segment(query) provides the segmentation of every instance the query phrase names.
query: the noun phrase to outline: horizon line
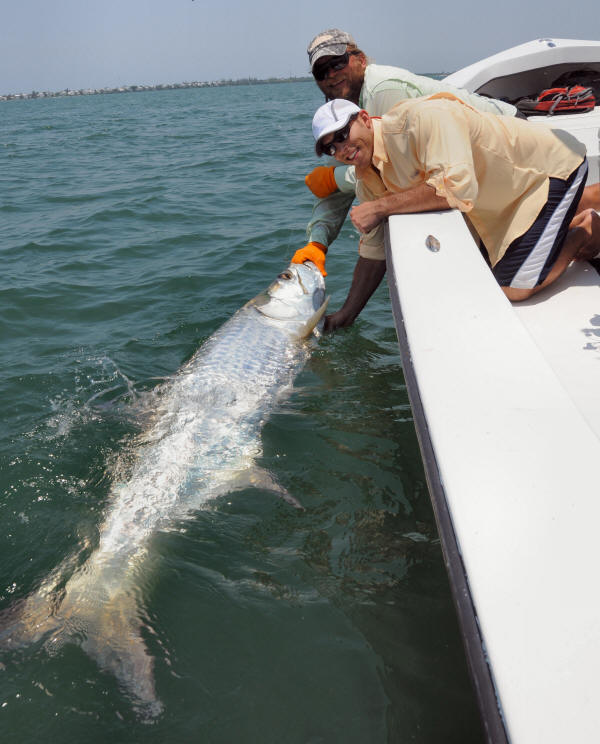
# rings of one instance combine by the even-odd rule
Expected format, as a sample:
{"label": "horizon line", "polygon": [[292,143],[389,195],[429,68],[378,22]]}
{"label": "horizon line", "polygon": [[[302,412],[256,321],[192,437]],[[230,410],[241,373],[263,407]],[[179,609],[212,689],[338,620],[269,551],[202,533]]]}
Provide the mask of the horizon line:
{"label": "horizon line", "polygon": [[[85,88],[71,89],[67,87],[58,91],[39,91],[33,90],[29,93],[9,93],[0,95],[0,101],[17,100],[26,100],[40,98],[69,97],[84,95],[94,95],[179,89],[249,85],[295,82],[313,82],[313,76],[307,76],[291,76],[285,77],[222,79],[217,81],[198,81],[175,83],[165,83],[141,85],[137,84],[117,86],[107,86],[100,88]],[[435,73],[420,73],[427,76],[447,76],[448,72],[437,72]]]}

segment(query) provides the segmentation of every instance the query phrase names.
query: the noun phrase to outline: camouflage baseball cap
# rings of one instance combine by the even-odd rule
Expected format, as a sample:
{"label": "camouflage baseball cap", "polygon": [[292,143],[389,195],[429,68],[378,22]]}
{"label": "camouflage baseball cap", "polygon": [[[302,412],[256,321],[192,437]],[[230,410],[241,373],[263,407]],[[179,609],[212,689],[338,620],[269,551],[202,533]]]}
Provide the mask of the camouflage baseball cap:
{"label": "camouflage baseball cap", "polygon": [[308,46],[307,51],[309,58],[309,63],[312,69],[316,61],[322,57],[329,56],[339,56],[345,53],[348,45],[356,46],[356,42],[350,34],[338,29],[329,29],[320,33],[312,40]]}

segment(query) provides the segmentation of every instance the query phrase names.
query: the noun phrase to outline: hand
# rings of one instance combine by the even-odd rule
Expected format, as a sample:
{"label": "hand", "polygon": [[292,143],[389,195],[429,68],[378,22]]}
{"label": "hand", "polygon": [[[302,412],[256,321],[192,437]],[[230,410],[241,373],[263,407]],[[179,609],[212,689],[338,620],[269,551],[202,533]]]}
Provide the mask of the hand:
{"label": "hand", "polygon": [[305,182],[307,186],[316,197],[320,198],[324,198],[338,191],[338,186],[335,180],[334,171],[336,166],[318,166],[305,177]]}
{"label": "hand", "polygon": [[377,203],[378,199],[374,201],[367,201],[352,208],[349,213],[353,224],[361,234],[365,234],[371,231],[381,222],[386,219],[387,215],[380,209]]}
{"label": "hand", "polygon": [[359,256],[354,271],[352,283],[346,299],[341,309],[325,318],[324,331],[329,332],[341,328],[351,326],[373,293],[379,285],[385,273],[386,267],[386,260],[379,260],[369,259]]}
{"label": "hand", "polygon": [[332,314],[325,316],[325,320],[323,330],[325,333],[332,332],[340,328],[348,327],[353,324],[354,318],[348,317],[344,310],[342,309]]}
{"label": "hand", "polygon": [[570,229],[577,228],[582,234],[582,244],[575,256],[575,260],[590,260],[600,255],[600,214],[593,209],[586,209],[575,216],[569,225]]}
{"label": "hand", "polygon": [[326,254],[327,248],[323,244],[313,241],[297,251],[292,258],[292,263],[303,263],[307,261],[313,262],[324,276],[328,276],[325,267]]}

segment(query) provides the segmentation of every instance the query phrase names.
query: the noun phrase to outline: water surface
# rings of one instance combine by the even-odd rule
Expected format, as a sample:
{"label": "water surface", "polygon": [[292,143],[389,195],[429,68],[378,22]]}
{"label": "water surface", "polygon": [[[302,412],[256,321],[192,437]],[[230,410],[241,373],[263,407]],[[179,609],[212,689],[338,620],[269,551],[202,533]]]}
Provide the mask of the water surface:
{"label": "water surface", "polygon": [[[0,728],[3,744],[45,740],[67,744],[117,742],[298,743],[481,742],[482,736],[426,486],[402,372],[385,282],[352,328],[323,338],[288,398],[264,426],[262,462],[307,509],[300,513],[269,493],[248,488],[218,500],[152,541],[152,569],[139,578],[147,644],[155,660],[156,685],[166,712],[153,725],[140,722],[118,684],[73,644],[50,657],[41,645],[0,656]],[[313,200],[302,179],[315,164],[309,123],[321,96],[311,82],[17,101],[0,104],[1,239],[0,338],[2,343],[0,457],[0,610],[31,593],[57,565],[67,576],[93,551],[116,470],[145,424],[156,384],[174,373],[237,308],[266,286],[301,245]],[[357,236],[349,221],[329,254],[327,282],[334,310],[343,302],[356,258]]]}

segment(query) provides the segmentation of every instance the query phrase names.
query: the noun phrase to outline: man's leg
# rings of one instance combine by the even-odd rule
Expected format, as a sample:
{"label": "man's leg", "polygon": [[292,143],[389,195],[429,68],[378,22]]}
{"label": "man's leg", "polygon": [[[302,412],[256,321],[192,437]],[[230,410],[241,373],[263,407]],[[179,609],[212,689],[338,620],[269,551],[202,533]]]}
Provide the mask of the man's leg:
{"label": "man's leg", "polygon": [[589,260],[600,257],[600,213],[594,209],[589,209],[577,213],[575,217],[571,222],[570,227],[572,229],[576,228],[582,231],[585,238],[584,243],[575,256],[575,260]]}
{"label": "man's leg", "polygon": [[564,271],[581,250],[586,242],[586,231],[580,227],[568,229],[584,189],[587,172],[587,161],[584,161],[565,182],[551,177],[547,202],[528,231],[511,244],[502,258],[491,270],[508,298],[512,301],[517,301],[527,299],[556,280]]}
{"label": "man's leg", "polygon": [[600,212],[600,183],[595,184],[586,186],[576,210],[576,215],[578,215],[585,210],[589,209],[593,209]]}
{"label": "man's leg", "polygon": [[586,237],[581,228],[576,227],[569,230],[558,255],[550,271],[547,275],[543,282],[532,288],[515,288],[508,286],[502,286],[502,289],[509,300],[514,301],[521,301],[527,299],[554,282],[567,269],[569,265],[575,258],[586,242]]}

